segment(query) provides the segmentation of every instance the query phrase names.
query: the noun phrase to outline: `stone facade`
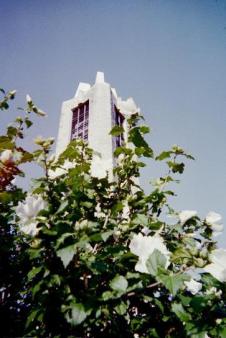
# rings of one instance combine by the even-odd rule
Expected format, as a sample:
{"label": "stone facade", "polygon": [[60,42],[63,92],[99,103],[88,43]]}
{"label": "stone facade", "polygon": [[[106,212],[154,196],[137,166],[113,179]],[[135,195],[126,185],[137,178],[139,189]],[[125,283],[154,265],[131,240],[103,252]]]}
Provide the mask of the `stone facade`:
{"label": "stone facade", "polygon": [[[71,99],[63,102],[61,112],[58,136],[56,148],[56,156],[63,152],[72,138],[80,137],[88,141],[88,146],[94,150],[94,156],[92,166],[92,175],[98,177],[104,177],[108,171],[109,179],[113,178],[112,170],[114,166],[114,161],[113,152],[116,146],[120,145],[121,142],[127,142],[126,123],[126,117],[138,111],[138,109],[132,98],[129,98],[125,101],[118,97],[115,89],[105,82],[103,72],[97,72],[95,84],[92,86],[86,83],[80,83],[74,97]],[[115,124],[123,124],[126,133],[119,138],[113,137],[108,134]]]}

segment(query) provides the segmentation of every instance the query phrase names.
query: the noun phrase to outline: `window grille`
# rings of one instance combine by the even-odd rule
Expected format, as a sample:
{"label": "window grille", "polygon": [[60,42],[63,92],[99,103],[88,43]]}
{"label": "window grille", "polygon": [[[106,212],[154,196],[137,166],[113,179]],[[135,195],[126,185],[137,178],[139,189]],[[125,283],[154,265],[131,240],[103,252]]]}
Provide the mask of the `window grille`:
{"label": "window grille", "polygon": [[88,132],[89,112],[89,101],[84,102],[86,103],[81,104],[77,107],[73,109],[72,110],[72,123],[71,136],[71,140],[75,139],[80,138],[86,141],[88,141]]}

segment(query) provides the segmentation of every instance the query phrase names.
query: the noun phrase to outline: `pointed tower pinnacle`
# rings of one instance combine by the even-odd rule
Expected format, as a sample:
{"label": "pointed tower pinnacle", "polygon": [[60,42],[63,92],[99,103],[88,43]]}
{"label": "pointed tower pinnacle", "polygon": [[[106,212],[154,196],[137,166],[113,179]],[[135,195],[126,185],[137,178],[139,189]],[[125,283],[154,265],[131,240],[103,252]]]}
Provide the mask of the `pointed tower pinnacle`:
{"label": "pointed tower pinnacle", "polygon": [[95,83],[104,83],[105,82],[104,79],[104,73],[99,71],[98,71],[96,75],[96,79]]}

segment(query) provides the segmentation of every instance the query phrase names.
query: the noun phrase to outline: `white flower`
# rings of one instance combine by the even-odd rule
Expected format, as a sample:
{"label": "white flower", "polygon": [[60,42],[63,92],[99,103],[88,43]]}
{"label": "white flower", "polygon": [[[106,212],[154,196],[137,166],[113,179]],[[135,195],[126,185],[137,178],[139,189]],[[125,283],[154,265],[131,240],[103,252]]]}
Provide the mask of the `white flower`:
{"label": "white flower", "polygon": [[36,236],[39,231],[39,229],[37,227],[37,222],[30,222],[32,223],[25,224],[20,226],[20,230],[24,233],[33,237]]}
{"label": "white flower", "polygon": [[202,287],[202,284],[198,282],[193,279],[189,280],[191,281],[185,281],[184,283],[186,286],[188,291],[189,291],[194,295],[200,291]]}
{"label": "white flower", "polygon": [[169,258],[170,253],[167,249],[164,243],[163,238],[158,235],[152,236],[144,236],[140,233],[135,235],[134,234],[133,238],[130,243],[129,247],[131,252],[137,256],[139,257],[139,259],[135,267],[135,270],[141,272],[148,273],[147,267],[146,266],[146,262],[149,257],[153,252],[156,249],[160,251],[167,258],[165,268],[167,268],[168,267],[170,263]]}
{"label": "white flower", "polygon": [[204,269],[206,272],[210,273],[210,274],[221,282],[226,282],[226,250],[221,248],[219,249],[214,249],[210,255],[210,259],[211,263],[205,266]]}
{"label": "white flower", "polygon": [[211,228],[213,232],[213,236],[216,236],[222,233],[223,229],[223,224],[219,224],[219,223],[222,219],[222,216],[219,214],[213,211],[210,211],[207,215],[205,220],[208,225],[212,227]]}
{"label": "white flower", "polygon": [[153,294],[155,298],[159,298],[161,294],[159,293],[161,292],[157,291],[153,293]]}
{"label": "white flower", "polygon": [[5,150],[1,153],[0,157],[0,161],[3,163],[5,163],[10,162],[10,163],[14,162],[14,158],[12,150],[8,149],[6,150]]}
{"label": "white flower", "polygon": [[212,287],[209,289],[207,289],[205,293],[207,294],[205,295],[214,295],[219,298],[220,298],[220,297],[222,294],[222,290],[217,290],[217,289],[216,287]]}
{"label": "white flower", "polygon": [[197,211],[191,210],[183,210],[185,211],[181,211],[179,214],[179,219],[182,225],[188,221],[190,219],[197,215]]}
{"label": "white flower", "polygon": [[52,179],[54,179],[63,175],[67,173],[68,170],[75,167],[75,163],[68,160],[66,160],[63,165],[59,168],[58,168],[55,170],[49,170],[49,177]]}
{"label": "white flower", "polygon": [[47,202],[43,200],[41,196],[33,195],[28,195],[25,200],[24,202],[19,202],[18,206],[16,208],[16,213],[19,218],[21,223],[20,226],[21,231],[22,231],[27,234],[34,236],[38,231],[36,227],[37,223],[35,220],[35,218],[41,210],[45,209],[47,205]]}
{"label": "white flower", "polygon": [[95,211],[94,216],[98,218],[102,218],[105,217],[105,212],[104,214],[101,210],[100,203],[98,203],[95,208]]}
{"label": "white flower", "polygon": [[32,102],[32,99],[28,93],[26,96],[26,100],[28,103]]}

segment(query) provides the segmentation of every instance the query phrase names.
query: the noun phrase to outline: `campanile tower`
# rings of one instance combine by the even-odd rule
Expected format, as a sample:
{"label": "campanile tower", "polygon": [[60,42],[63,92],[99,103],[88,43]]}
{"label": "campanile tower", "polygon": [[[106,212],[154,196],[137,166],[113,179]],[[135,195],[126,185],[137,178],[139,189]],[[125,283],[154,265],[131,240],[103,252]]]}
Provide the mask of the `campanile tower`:
{"label": "campanile tower", "polygon": [[[115,89],[105,82],[103,72],[97,72],[95,84],[92,86],[87,83],[79,83],[75,96],[71,99],[63,102],[62,105],[58,135],[56,149],[56,156],[63,152],[70,141],[74,139],[81,138],[88,142],[89,147],[94,150],[94,156],[92,166],[92,176],[104,177],[108,171],[109,178],[112,178],[112,172],[114,165],[114,158],[113,153],[115,148],[123,144],[123,142],[127,142],[127,133],[126,118],[138,111],[138,109],[133,99],[129,98],[124,101],[118,96]],[[119,136],[115,137],[108,134],[115,125],[123,125],[125,132]]]}

